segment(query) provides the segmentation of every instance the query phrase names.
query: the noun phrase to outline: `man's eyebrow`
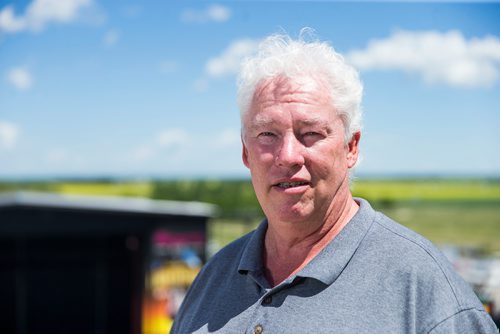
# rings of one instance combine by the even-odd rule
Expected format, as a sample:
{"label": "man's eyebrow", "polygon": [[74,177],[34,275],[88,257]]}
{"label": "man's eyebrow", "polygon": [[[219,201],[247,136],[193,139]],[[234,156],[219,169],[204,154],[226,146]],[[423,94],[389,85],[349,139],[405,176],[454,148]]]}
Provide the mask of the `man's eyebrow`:
{"label": "man's eyebrow", "polygon": [[[254,130],[257,129],[264,128],[276,123],[276,121],[269,117],[258,115],[249,123],[249,128]],[[297,121],[302,125],[305,126],[320,126],[328,129],[328,122],[321,118],[317,117],[313,117],[305,119]]]}
{"label": "man's eyebrow", "polygon": [[298,121],[300,123],[307,126],[316,125],[326,125],[327,123],[326,121],[318,117],[314,117],[316,118],[310,118]]}
{"label": "man's eyebrow", "polygon": [[254,129],[264,127],[274,123],[273,119],[271,118],[259,115],[257,115],[250,123],[250,128]]}

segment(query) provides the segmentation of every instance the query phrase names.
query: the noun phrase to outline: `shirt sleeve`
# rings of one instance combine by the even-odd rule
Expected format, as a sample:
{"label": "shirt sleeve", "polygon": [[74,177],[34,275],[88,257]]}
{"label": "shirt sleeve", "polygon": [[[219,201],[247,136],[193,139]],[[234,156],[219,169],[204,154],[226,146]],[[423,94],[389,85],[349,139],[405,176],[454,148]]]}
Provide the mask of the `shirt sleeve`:
{"label": "shirt sleeve", "polygon": [[499,329],[495,324],[488,313],[483,310],[473,309],[468,309],[459,312],[442,321],[428,332],[430,334],[467,334],[471,333],[486,334],[492,334],[499,333]]}

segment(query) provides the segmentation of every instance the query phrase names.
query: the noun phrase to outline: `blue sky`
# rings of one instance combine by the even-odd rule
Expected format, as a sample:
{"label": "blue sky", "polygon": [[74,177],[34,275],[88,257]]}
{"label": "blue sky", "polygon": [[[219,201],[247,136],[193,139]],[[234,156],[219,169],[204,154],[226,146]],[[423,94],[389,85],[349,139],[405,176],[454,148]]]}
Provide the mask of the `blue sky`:
{"label": "blue sky", "polygon": [[282,2],[235,2],[52,0],[0,1],[0,178],[16,178],[53,176],[176,177],[228,177],[249,176],[240,159],[239,116],[236,103],[235,70],[240,59],[254,51],[259,40],[271,33],[286,31],[295,37],[303,26],[313,27],[320,40],[327,40],[359,70],[365,86],[363,131],[361,144],[362,160],[357,169],[358,175],[426,174],[449,175],[500,175],[500,3],[410,3]]}

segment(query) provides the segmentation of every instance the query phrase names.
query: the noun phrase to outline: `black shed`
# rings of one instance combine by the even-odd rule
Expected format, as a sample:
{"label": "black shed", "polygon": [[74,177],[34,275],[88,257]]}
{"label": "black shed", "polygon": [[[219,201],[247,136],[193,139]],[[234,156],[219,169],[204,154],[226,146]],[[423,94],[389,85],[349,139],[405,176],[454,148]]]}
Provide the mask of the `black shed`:
{"label": "black shed", "polygon": [[49,333],[102,333],[137,334],[141,332],[143,298],[146,274],[151,263],[153,232],[159,230],[168,231],[169,235],[198,235],[200,259],[204,262],[207,221],[214,213],[214,207],[205,203],[160,201],[141,198],[71,196],[55,194],[19,192],[0,194],[0,332],[16,334]]}

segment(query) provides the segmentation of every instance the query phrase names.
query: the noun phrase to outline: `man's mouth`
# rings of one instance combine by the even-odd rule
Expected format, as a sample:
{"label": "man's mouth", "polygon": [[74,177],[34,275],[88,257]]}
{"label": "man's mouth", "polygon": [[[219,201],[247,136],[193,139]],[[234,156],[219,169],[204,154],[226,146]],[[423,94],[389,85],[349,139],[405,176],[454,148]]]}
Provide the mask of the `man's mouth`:
{"label": "man's mouth", "polygon": [[285,189],[302,186],[308,184],[308,182],[302,181],[299,181],[295,182],[281,182],[276,184],[276,186],[281,188]]}

